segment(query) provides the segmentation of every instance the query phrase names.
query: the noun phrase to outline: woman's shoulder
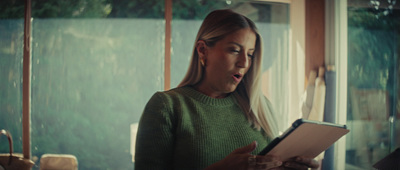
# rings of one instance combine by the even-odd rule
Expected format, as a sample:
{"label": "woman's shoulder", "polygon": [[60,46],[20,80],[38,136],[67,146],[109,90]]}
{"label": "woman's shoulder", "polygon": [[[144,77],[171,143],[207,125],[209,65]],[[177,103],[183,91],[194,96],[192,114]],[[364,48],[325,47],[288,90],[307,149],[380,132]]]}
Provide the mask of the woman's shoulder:
{"label": "woman's shoulder", "polygon": [[145,106],[144,111],[144,113],[171,113],[173,109],[174,105],[176,105],[177,101],[176,103],[177,98],[182,98],[179,96],[182,96],[180,88],[175,88],[170,90],[164,91],[158,91],[153,94],[150,98]]}
{"label": "woman's shoulder", "polygon": [[156,93],[152,96],[154,97],[155,96],[165,98],[177,98],[186,96],[188,92],[190,92],[191,88],[190,90],[191,87],[186,86],[184,87],[177,87],[169,90],[163,91],[154,92]]}
{"label": "woman's shoulder", "polygon": [[149,103],[163,103],[165,104],[170,103],[170,104],[177,100],[180,100],[186,98],[188,93],[190,93],[190,87],[186,87],[179,87],[164,91],[158,91],[154,93],[150,99]]}

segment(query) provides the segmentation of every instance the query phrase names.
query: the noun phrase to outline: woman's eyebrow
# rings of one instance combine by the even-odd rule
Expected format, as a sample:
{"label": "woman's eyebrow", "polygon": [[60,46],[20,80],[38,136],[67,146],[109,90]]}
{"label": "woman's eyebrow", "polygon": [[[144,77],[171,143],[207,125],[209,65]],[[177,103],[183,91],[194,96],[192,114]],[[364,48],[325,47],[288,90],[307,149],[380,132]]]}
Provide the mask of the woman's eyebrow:
{"label": "woman's eyebrow", "polygon": [[[231,41],[233,42],[227,42],[230,44],[234,44],[240,47],[240,48],[244,48],[242,47],[244,46],[236,42]],[[251,50],[255,50],[255,48],[250,48],[252,49],[248,49]]]}

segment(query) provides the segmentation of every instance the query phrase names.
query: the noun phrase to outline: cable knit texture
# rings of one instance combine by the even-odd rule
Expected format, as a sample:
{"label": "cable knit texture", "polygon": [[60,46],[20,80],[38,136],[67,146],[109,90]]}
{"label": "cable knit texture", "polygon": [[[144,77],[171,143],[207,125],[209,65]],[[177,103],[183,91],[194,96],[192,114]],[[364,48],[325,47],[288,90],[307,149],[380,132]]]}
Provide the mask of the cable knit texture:
{"label": "cable knit texture", "polygon": [[248,121],[244,114],[235,101],[235,98],[231,95],[225,98],[217,99],[209,97],[197,91],[191,87],[182,87],[163,92],[158,92],[153,95],[146,106],[140,121],[137,136],[135,159],[135,169],[139,170],[144,169],[202,169],[224,158],[235,149],[248,145],[254,141],[258,141],[258,146],[252,154],[256,154],[262,150],[270,141],[266,136],[264,132],[254,129]]}

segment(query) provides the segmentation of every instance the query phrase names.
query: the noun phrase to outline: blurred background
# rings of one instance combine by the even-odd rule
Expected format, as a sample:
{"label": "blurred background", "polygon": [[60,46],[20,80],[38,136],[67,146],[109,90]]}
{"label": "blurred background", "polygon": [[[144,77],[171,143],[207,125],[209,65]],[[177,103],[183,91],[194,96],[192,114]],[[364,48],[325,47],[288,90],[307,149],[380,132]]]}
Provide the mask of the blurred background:
{"label": "blurred background", "polygon": [[[31,145],[32,160],[36,163],[33,169],[39,169],[40,157],[46,153],[73,154],[77,157],[80,169],[132,169],[134,164],[133,153],[135,128],[140,118],[144,106],[154,92],[165,90],[165,53],[166,23],[164,17],[165,1],[156,0],[32,0],[31,39]],[[381,0],[347,0],[345,7],[336,10],[345,14],[347,35],[346,56],[340,56],[347,61],[346,70],[329,70],[335,72],[346,71],[346,77],[336,76],[337,80],[345,79],[347,91],[344,97],[336,100],[346,100],[346,113],[338,113],[346,117],[346,123],[351,131],[346,137],[345,156],[346,169],[372,169],[372,165],[400,146],[400,110],[399,93],[400,2]],[[282,122],[280,129],[285,129],[290,121],[290,110],[299,106],[290,104],[289,100],[296,97],[291,89],[295,86],[304,89],[305,82],[292,83],[293,76],[291,70],[294,62],[301,66],[295,68],[305,75],[298,79],[306,79],[304,58],[291,59],[293,49],[292,36],[297,28],[290,24],[299,19],[290,12],[295,8],[291,0],[262,1],[230,0],[172,0],[170,64],[169,87],[176,87],[186,72],[197,32],[204,17],[212,10],[228,8],[243,14],[255,21],[264,40],[263,87],[264,93],[273,103],[277,111],[281,114]],[[8,129],[13,135],[15,152],[22,153],[22,73],[25,0],[2,0],[0,4],[0,129]],[[4,137],[0,137],[0,154],[9,152],[8,146]]]}

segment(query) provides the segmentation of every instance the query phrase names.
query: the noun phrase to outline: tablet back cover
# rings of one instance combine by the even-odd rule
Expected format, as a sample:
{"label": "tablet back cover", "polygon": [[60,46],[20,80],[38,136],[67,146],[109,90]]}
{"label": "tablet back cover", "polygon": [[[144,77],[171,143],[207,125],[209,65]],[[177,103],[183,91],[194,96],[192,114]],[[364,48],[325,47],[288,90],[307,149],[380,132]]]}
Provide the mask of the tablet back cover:
{"label": "tablet back cover", "polygon": [[327,149],[339,139],[350,131],[344,127],[332,126],[324,124],[312,123],[304,122],[301,124],[289,134],[284,137],[281,141],[266,154],[278,156],[284,161],[297,156],[302,156],[307,157],[314,158]]}

